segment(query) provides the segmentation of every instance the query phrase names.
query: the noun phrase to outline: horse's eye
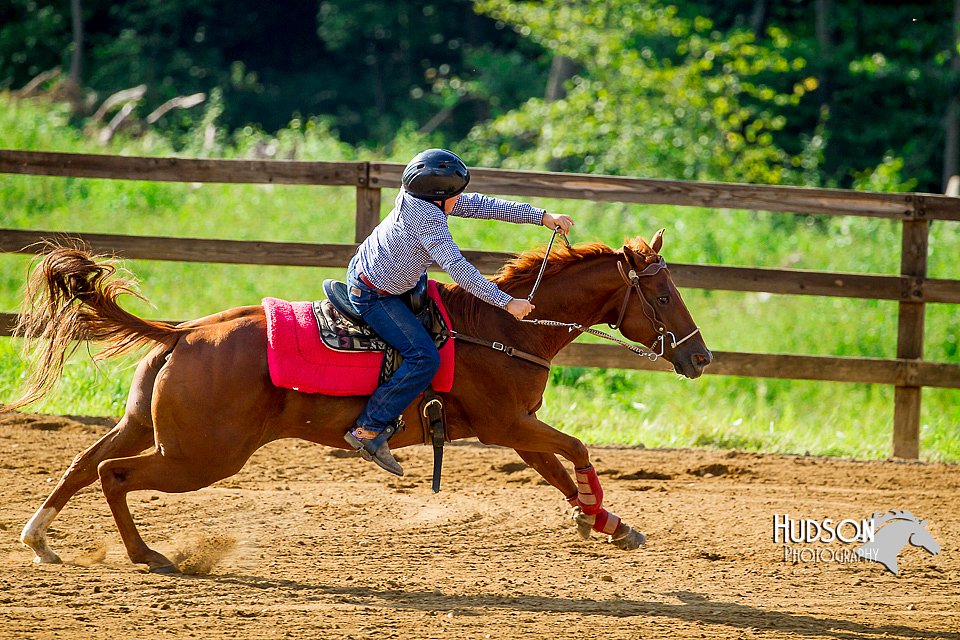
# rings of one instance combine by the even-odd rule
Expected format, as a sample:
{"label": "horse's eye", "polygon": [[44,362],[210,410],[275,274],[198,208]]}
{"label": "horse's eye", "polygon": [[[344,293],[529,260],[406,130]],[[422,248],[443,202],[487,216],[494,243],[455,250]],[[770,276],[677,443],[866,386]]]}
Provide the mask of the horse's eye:
{"label": "horse's eye", "polygon": [[670,300],[669,296],[661,296],[657,298],[658,303],[662,305],[665,305],[669,304]]}

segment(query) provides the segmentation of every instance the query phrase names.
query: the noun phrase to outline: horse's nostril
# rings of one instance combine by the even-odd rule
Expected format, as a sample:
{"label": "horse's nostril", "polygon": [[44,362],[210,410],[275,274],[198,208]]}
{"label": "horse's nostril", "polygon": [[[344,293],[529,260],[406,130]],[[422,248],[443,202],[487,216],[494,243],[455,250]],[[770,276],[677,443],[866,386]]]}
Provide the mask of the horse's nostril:
{"label": "horse's nostril", "polygon": [[712,359],[709,354],[697,353],[692,356],[693,363],[698,366],[703,367],[708,365],[711,363]]}

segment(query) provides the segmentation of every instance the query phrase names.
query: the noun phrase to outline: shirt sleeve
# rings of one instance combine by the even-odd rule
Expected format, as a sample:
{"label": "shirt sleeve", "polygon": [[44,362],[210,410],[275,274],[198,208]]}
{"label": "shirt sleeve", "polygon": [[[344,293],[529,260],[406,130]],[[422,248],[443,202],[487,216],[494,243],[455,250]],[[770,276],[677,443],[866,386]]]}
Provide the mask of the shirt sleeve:
{"label": "shirt sleeve", "polygon": [[491,219],[522,224],[540,225],[545,211],[534,207],[526,203],[520,203],[491,197],[476,193],[462,193],[454,205],[451,214],[459,217],[470,218]]}
{"label": "shirt sleeve", "polygon": [[503,309],[513,298],[499,289],[496,284],[488,280],[471,264],[466,260],[452,238],[443,215],[438,209],[436,214],[426,216],[422,219],[419,237],[424,248],[432,259],[451,276],[456,283],[477,297],[492,305]]}

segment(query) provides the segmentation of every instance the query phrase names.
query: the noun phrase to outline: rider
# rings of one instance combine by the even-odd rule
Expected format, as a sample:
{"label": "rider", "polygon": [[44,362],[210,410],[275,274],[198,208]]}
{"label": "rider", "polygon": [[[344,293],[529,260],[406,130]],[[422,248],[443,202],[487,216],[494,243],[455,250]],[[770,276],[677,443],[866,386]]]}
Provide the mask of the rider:
{"label": "rider", "polygon": [[367,323],[402,356],[402,363],[391,377],[379,387],[369,399],[354,428],[346,433],[345,441],[388,472],[401,476],[404,472],[390,451],[387,441],[397,428],[399,416],[414,399],[428,387],[439,366],[439,353],[432,339],[399,296],[415,287],[430,264],[437,263],[462,287],[485,302],[504,309],[519,320],[535,309],[529,301],[511,297],[485,278],[463,257],[448,228],[447,215],[543,225],[566,234],[574,223],[569,216],[551,214],[530,205],[493,198],[476,193],[462,193],[470,180],[469,171],[461,159],[451,151],[433,148],[421,152],[408,163],[402,175],[402,186],[391,212],[359,247],[349,264],[347,275],[350,302]]}

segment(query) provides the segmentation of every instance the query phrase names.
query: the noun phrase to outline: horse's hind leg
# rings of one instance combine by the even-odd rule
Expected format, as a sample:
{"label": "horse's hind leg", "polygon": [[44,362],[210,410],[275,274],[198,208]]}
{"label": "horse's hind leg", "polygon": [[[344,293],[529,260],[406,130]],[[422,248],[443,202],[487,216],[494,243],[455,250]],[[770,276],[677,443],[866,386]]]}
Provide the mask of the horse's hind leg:
{"label": "horse's hind leg", "polygon": [[47,539],[47,529],[66,504],[77,492],[93,483],[98,477],[98,464],[107,459],[131,455],[141,452],[153,443],[153,432],[152,427],[128,415],[123,417],[116,426],[93,445],[78,455],[65,472],[52,492],[22,530],[20,537],[21,542],[32,549],[35,554],[34,563],[59,563],[61,558],[50,548]]}
{"label": "horse's hind leg", "polygon": [[147,564],[151,571],[167,573],[177,571],[175,564],[161,554],[148,547],[137,530],[127,503],[126,495],[133,491],[149,489],[172,493],[179,493],[196,490],[209,485],[218,478],[212,480],[197,472],[197,465],[187,460],[177,460],[165,455],[160,451],[156,450],[138,456],[109,460],[99,464],[99,474],[104,495],[109,505],[125,548],[131,561],[136,564]]}
{"label": "horse's hind leg", "polygon": [[130,512],[126,497],[129,492],[149,489],[170,493],[181,493],[200,489],[236,472],[249,457],[252,452],[244,448],[233,449],[222,448],[221,452],[228,463],[221,466],[209,464],[210,457],[205,459],[164,455],[162,447],[142,455],[104,461],[99,466],[99,474],[102,488],[128,555],[134,564],[146,564],[152,572],[168,573],[177,572],[177,567],[168,558],[148,547],[139,533]]}
{"label": "horse's hind leg", "polygon": [[36,554],[34,561],[40,563],[58,563],[60,559],[47,543],[46,530],[69,500],[80,490],[96,481],[98,474],[98,466],[103,460],[133,455],[143,451],[154,443],[154,437],[150,406],[157,374],[165,361],[168,349],[162,346],[154,349],[140,362],[133,378],[124,416],[113,429],[92,446],[77,456],[61,478],[54,490],[24,527],[20,540]]}

